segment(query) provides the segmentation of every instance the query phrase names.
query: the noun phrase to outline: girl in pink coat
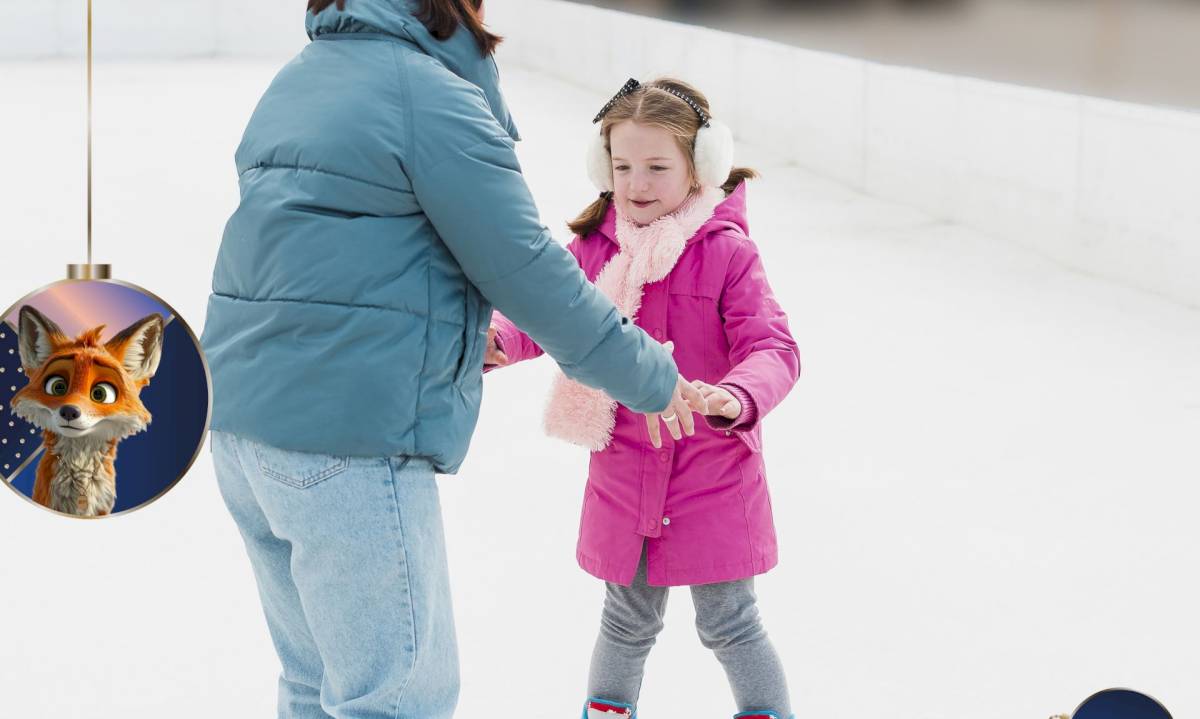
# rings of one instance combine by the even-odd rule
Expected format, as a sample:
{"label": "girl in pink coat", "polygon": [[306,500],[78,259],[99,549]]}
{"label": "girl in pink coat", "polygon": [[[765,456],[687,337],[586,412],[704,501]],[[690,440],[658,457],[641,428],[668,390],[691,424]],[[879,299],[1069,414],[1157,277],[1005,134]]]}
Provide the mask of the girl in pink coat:
{"label": "girl in pink coat", "polygon": [[[592,450],[577,550],[579,566],[608,584],[600,632],[593,654],[583,719],[635,718],[645,660],[662,626],[668,586],[691,586],[701,641],[723,663],[741,719],[789,719],[791,711],[784,671],[758,616],[752,578],[777,565],[777,547],[761,446],[761,423],[794,385],[800,369],[798,351],[747,230],[745,181],[756,173],[732,166],[733,140],[727,128],[711,117],[705,96],[683,82],[663,78],[644,85],[631,79],[593,121],[602,123],[589,151],[589,173],[602,195],[569,226],[577,235],[568,247],[587,276],[625,316],[661,342],[671,342],[678,369],[702,392],[704,422],[670,413],[648,419],[624,408],[599,391],[557,376],[544,419],[548,433]],[[489,334],[488,369],[540,356],[541,348],[499,313]]]}

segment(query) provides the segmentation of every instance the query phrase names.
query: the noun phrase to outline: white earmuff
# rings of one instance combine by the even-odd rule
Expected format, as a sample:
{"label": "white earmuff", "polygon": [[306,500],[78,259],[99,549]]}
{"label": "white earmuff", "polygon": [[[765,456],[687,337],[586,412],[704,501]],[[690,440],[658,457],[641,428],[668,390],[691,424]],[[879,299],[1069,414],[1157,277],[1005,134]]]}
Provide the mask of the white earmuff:
{"label": "white earmuff", "polygon": [[734,143],[732,133],[728,126],[714,119],[710,119],[708,127],[701,127],[697,134],[694,149],[694,161],[697,177],[702,187],[721,187],[727,180],[733,168],[734,152]]}
{"label": "white earmuff", "polygon": [[605,139],[601,132],[595,131],[587,149],[587,169],[589,178],[599,192],[610,192],[614,189],[610,154],[605,145]]}

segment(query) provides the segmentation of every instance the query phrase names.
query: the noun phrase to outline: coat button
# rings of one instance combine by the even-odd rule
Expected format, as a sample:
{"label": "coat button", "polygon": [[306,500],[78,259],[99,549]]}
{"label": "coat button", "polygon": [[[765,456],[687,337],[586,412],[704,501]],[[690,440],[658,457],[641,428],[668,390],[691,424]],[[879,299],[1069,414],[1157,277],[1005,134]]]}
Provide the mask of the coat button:
{"label": "coat button", "polygon": [[671,521],[669,517],[664,517],[662,520],[662,524],[665,525],[669,525]]}
{"label": "coat button", "polygon": [[660,461],[665,463],[669,461],[669,454],[665,452],[661,453],[660,454]]}
{"label": "coat button", "polygon": [[726,437],[727,436],[731,436],[731,431],[727,430],[725,432]]}
{"label": "coat button", "polygon": [[653,331],[653,335],[657,340],[662,341],[664,336],[663,331],[659,328],[655,328]]}

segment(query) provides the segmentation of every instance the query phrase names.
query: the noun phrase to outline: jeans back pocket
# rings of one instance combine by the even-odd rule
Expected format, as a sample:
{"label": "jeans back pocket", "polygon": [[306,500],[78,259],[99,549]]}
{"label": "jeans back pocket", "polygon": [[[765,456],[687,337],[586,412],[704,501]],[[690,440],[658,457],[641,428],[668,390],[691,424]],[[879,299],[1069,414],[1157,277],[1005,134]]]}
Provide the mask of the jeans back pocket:
{"label": "jeans back pocket", "polygon": [[289,450],[255,442],[253,444],[258,468],[263,475],[296,488],[307,488],[345,470],[349,465],[349,457]]}

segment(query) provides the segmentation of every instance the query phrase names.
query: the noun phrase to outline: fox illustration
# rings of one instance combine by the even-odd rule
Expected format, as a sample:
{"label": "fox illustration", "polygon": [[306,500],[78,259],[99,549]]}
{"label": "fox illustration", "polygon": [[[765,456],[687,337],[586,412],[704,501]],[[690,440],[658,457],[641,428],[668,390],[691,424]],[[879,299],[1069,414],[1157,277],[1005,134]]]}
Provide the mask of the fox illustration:
{"label": "fox illustration", "polygon": [[18,342],[21,364],[29,382],[12,397],[11,412],[43,430],[44,455],[38,464],[32,497],[35,502],[60,512],[85,517],[109,515],[116,501],[115,457],[118,441],[144,430],[153,418],[138,396],[157,370],[162,350],[164,321],[160,314],[151,314],[137,321],[104,343],[100,341],[103,324],[81,333],[71,341],[57,325],[32,306],[26,305],[19,312]]}

